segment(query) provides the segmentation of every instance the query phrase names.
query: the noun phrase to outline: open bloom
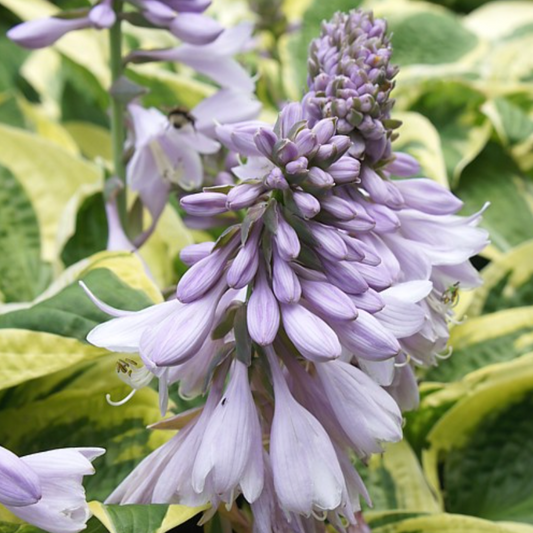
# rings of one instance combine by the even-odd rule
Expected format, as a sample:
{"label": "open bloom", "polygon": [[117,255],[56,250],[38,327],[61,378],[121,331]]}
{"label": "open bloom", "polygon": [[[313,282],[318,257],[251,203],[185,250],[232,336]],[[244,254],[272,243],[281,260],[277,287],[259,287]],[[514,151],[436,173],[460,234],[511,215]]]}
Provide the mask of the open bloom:
{"label": "open bloom", "polygon": [[0,503],[17,516],[29,523],[53,533],[74,533],[85,529],[87,521],[91,515],[85,496],[85,492],[82,483],[83,476],[95,473],[90,461],[106,452],[100,448],[66,448],[31,454],[20,458],[5,448],[0,447]]}

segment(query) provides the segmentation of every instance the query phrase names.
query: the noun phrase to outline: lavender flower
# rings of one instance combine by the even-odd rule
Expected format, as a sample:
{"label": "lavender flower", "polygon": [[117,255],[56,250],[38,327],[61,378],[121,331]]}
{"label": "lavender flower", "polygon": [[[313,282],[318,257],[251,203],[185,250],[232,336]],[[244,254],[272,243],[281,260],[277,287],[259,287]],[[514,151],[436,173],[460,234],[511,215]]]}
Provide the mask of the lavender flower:
{"label": "lavender flower", "polygon": [[74,533],[85,529],[87,521],[91,515],[86,499],[82,483],[83,476],[95,473],[90,461],[106,452],[100,448],[70,448],[53,450],[20,457],[0,446],[0,503],[21,519],[52,533]]}
{"label": "lavender flower", "polygon": [[[167,29],[182,41],[196,45],[203,45],[212,42],[223,32],[223,28],[213,19],[201,14],[210,5],[210,1],[180,0],[130,0],[129,3],[138,8],[147,22],[159,27]],[[90,9],[61,13],[51,18],[34,20],[17,25],[8,32],[8,37],[18,44],[27,48],[34,49],[50,46],[68,32],[86,28],[105,29],[114,25],[116,18],[112,0],[103,0]]]}
{"label": "lavender flower", "polygon": [[165,206],[170,192],[173,187],[187,191],[198,189],[202,184],[204,175],[202,155],[217,153],[220,149],[220,144],[212,138],[215,122],[226,123],[253,117],[258,112],[259,104],[248,95],[234,90],[224,89],[203,101],[188,113],[178,123],[174,118],[166,116],[154,108],[146,109],[137,104],[130,104],[129,109],[135,141],[135,147],[133,155],[127,166],[127,180],[132,189],[138,191],[144,204],[149,210],[153,220],[157,220]]}
{"label": "lavender flower", "polygon": [[398,125],[390,119],[390,111],[394,102],[389,96],[394,84],[393,80],[399,69],[389,63],[392,52],[392,48],[387,33],[387,23],[381,19],[374,19],[372,13],[360,11],[353,11],[348,14],[344,13],[336,13],[331,21],[323,23],[321,35],[311,43],[308,62],[309,75],[308,80],[309,90],[304,99],[309,115],[315,120],[331,116],[338,117],[337,129],[340,133],[351,134],[353,142],[351,151],[359,157],[364,155],[375,162],[389,155],[388,150],[393,128]]}
{"label": "lavender flower", "polygon": [[[180,391],[199,393],[210,388],[204,411],[165,446],[151,455],[112,495],[111,502],[232,503],[240,492],[252,503],[256,518],[255,531],[295,528],[310,532],[321,518],[341,528],[343,521],[355,525],[360,497],[369,497],[348,458],[351,452],[365,459],[401,438],[401,409],[414,408],[418,399],[412,364],[435,364],[448,341],[448,321],[453,319],[451,287],[471,287],[479,281],[468,259],[487,245],[487,233],[477,227],[482,212],[467,218],[456,215],[462,204],[450,192],[426,179],[411,179],[419,169],[412,157],[379,148],[390,144],[391,135],[386,122],[391,104],[383,80],[368,67],[375,63],[389,77],[388,55],[390,51],[383,23],[362,12],[334,17],[334,42],[340,43],[335,61],[349,65],[352,77],[371,78],[377,83],[375,130],[347,130],[341,116],[330,117],[327,105],[310,109],[310,97],[284,107],[275,126],[251,121],[217,127],[218,141],[247,160],[231,169],[240,182],[208,189],[181,199],[183,208],[198,217],[242,210],[242,222],[229,227],[215,243],[186,249],[182,257],[191,267],[178,283],[176,299],[133,314],[107,309],[118,317],[94,329],[88,341],[112,350],[139,351],[147,369],[165,385],[180,380]],[[225,421],[224,449],[230,450],[226,464],[214,446],[210,427],[219,427]],[[262,463],[262,493],[247,486],[248,474]],[[231,395],[242,403],[229,420],[224,402]],[[256,416],[269,449],[259,453]],[[365,133],[365,158],[358,157],[358,138]],[[381,59],[368,60],[361,50],[370,50]],[[239,419],[242,432],[238,435],[233,425]],[[351,29],[348,47],[343,32]],[[223,385],[229,372],[230,379],[225,392]]]}
{"label": "lavender flower", "polygon": [[12,40],[21,46],[31,49],[36,49],[50,46],[63,36],[68,32],[91,27],[98,29],[110,28],[115,23],[116,17],[112,5],[112,0],[105,0],[90,9],[79,12],[79,16],[69,17],[63,14],[45,19],[38,19],[22,23],[16,26],[7,32],[7,36]]}

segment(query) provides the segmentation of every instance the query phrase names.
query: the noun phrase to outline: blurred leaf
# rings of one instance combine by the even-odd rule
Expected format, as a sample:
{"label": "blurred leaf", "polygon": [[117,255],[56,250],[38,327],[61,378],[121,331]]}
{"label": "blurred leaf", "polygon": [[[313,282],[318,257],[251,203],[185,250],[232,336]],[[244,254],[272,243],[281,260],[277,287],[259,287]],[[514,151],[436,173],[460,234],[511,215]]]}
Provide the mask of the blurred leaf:
{"label": "blurred leaf", "polygon": [[37,216],[39,223],[41,238],[42,256],[45,261],[53,261],[56,256],[56,239],[61,213],[68,200],[83,183],[94,183],[100,179],[100,174],[95,166],[73,156],[56,145],[33,134],[0,124],[0,143],[3,147],[0,151],[0,163],[10,169],[26,190]]}
{"label": "blurred leaf", "polygon": [[91,502],[91,508],[96,517],[102,521],[102,522],[111,533],[164,533],[177,526],[182,524],[202,511],[206,507],[200,508],[193,508],[177,505],[104,505],[97,502]]}
{"label": "blurred leaf", "polygon": [[41,250],[39,228],[35,213],[24,189],[8,169],[0,165],[0,248],[2,252],[0,259],[0,293],[5,301],[10,302],[29,301],[33,299],[42,291],[49,281],[50,273],[49,267],[41,261]]}
{"label": "blurred leaf", "polygon": [[525,111],[505,98],[496,98],[495,100],[489,101],[483,106],[483,110],[493,124],[503,144],[508,145],[516,144],[526,140],[529,136],[533,134],[533,120],[529,117]]}
{"label": "blurred leaf", "polygon": [[449,344],[454,350],[451,358],[437,367],[431,367],[425,375],[425,379],[430,381],[447,382],[458,380],[470,372],[474,371],[492,364],[512,360],[532,350],[533,346],[533,307],[522,307],[515,309],[507,309],[486,315],[469,319],[465,323],[452,328]]}
{"label": "blurred leaf", "polygon": [[5,522],[0,522],[0,533],[45,533],[41,529],[25,524],[20,524]]}
{"label": "blurred leaf", "polygon": [[385,454],[375,455],[371,458],[368,468],[358,468],[372,499],[373,504],[372,511],[386,511],[397,510],[413,512],[440,512],[441,508],[429,488],[422,472],[420,464],[408,443],[404,441],[387,446]]}
{"label": "blurred leaf", "polygon": [[393,144],[393,149],[397,151],[404,151],[415,157],[421,165],[422,171],[425,175],[433,179],[445,187],[449,187],[447,178],[445,161],[442,149],[441,140],[437,131],[431,122],[421,114],[413,112],[395,112],[392,117],[403,122],[398,131],[400,136]]}
{"label": "blurred leaf", "polygon": [[483,215],[482,226],[489,230],[492,244],[502,251],[507,251],[526,240],[533,239],[533,184],[517,167],[513,160],[504,151],[502,147],[491,141],[477,158],[465,168],[460,182],[455,192],[466,204],[469,211],[478,210],[486,201],[490,201],[490,207]]}
{"label": "blurred leaf", "polygon": [[27,122],[31,123],[34,130],[39,136],[56,144],[71,154],[75,156],[79,155],[78,147],[71,136],[62,125],[46,116],[41,106],[27,102],[24,98],[20,97],[16,100]]}
{"label": "blurred leaf", "polygon": [[505,528],[495,523],[467,516],[447,514],[440,514],[410,518],[381,527],[373,529],[373,533],[509,533]]}
{"label": "blurred leaf", "polygon": [[490,375],[485,370],[484,383],[454,405],[435,425],[427,437],[431,447],[423,453],[424,467],[434,488],[439,488],[444,497],[447,510],[473,515],[496,520],[512,520],[533,523],[533,479],[530,474],[530,466],[533,459],[533,420],[530,415],[533,404],[533,373],[532,356],[527,356],[513,362],[494,367]]}
{"label": "blurred leaf", "polygon": [[479,110],[486,97],[465,83],[460,82],[435,80],[424,85],[421,89],[421,95],[411,107],[411,111],[416,111],[430,120],[437,130],[441,140],[442,150],[445,161],[447,173],[451,183],[456,185],[463,170],[479,153],[488,141],[491,131],[490,123]]}
{"label": "blurred leaf", "polygon": [[[191,232],[185,225],[175,210],[170,206],[166,206],[159,220],[155,231],[144,245],[140,248],[140,254],[142,258],[146,263],[155,280],[160,288],[166,288],[177,282],[177,276],[174,267],[174,262],[182,248],[196,242]],[[149,222],[145,222],[145,228],[148,227]]]}
{"label": "blurred leaf", "polygon": [[522,27],[529,24],[533,23],[533,5],[527,1],[497,1],[495,2],[487,2],[463,19],[466,27],[478,35],[484,38],[495,41],[500,40],[504,37],[511,35]]}
{"label": "blurred leaf", "polygon": [[61,116],[63,121],[80,121],[92,123],[104,127],[108,127],[109,120],[107,113],[109,105],[109,95],[102,87],[92,72],[86,68],[66,58],[62,58],[61,75],[63,81],[62,90],[59,101],[61,108]]}
{"label": "blurred leaf", "polygon": [[[111,318],[93,305],[76,280],[54,295],[26,309],[17,310],[0,315],[0,328],[16,328],[47,332],[69,337],[85,340],[87,333],[98,324]],[[151,305],[156,301],[161,301],[161,295],[144,272],[143,265],[133,254],[123,253],[101,253],[92,258],[92,262],[79,276],[96,295],[114,307],[129,310],[139,310]]]}
{"label": "blurred leaf", "polygon": [[436,65],[456,62],[474,49],[479,44],[476,35],[463,26],[459,17],[445,10],[421,8],[407,11],[399,10],[391,11],[388,15],[389,28],[393,35],[393,61],[401,66],[420,64]]}
{"label": "blurred leaf", "polygon": [[151,106],[163,109],[178,106],[183,106],[188,109],[192,109],[206,97],[212,95],[215,91],[215,87],[174,72],[163,69],[160,65],[148,64],[147,65],[131,66],[128,70],[128,77],[133,81],[149,89],[149,93],[146,96],[142,97],[142,101],[145,106]]}
{"label": "blurred leaf", "polygon": [[527,241],[504,255],[494,260],[482,270],[483,285],[475,290],[465,313],[470,317],[516,307],[533,305],[533,260],[533,241]]}
{"label": "blurred leaf", "polygon": [[111,138],[108,130],[100,126],[91,123],[71,121],[64,124],[64,126],[76,143],[84,156],[89,159],[94,160],[98,158],[102,158],[106,161],[111,161],[112,157],[111,148]]}
{"label": "blurred leaf", "polygon": [[61,253],[61,259],[65,266],[69,266],[89,256],[106,249],[108,234],[107,220],[106,216],[104,199],[102,193],[100,192],[86,197],[77,211],[75,225],[75,231],[66,243]]}

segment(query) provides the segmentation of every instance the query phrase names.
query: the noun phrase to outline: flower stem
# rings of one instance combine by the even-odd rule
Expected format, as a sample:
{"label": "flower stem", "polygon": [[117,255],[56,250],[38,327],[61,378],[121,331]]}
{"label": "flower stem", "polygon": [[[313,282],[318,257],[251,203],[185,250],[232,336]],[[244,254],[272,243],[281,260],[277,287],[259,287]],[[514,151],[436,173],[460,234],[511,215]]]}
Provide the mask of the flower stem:
{"label": "flower stem", "polygon": [[[126,189],[125,185],[126,177],[123,153],[125,138],[124,107],[123,103],[119,101],[118,97],[111,94],[111,132],[114,175],[120,179],[124,187],[117,195],[117,205],[120,218],[124,228],[127,216],[126,195]],[[122,52],[122,39],[121,16],[123,4],[122,0],[114,1],[114,8],[116,15],[116,22],[110,29],[109,34],[111,79],[112,85],[116,83],[122,75],[123,71]]]}

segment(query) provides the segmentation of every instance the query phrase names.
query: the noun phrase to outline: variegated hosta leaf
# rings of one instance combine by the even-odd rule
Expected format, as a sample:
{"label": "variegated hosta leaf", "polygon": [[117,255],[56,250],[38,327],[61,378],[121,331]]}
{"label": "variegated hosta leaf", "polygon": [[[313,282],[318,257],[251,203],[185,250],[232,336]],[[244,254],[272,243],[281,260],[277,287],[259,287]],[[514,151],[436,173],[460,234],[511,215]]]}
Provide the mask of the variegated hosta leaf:
{"label": "variegated hosta leaf", "polygon": [[533,524],[533,480],[530,469],[533,458],[533,420],[531,416],[533,392],[533,372],[532,355],[513,362],[480,371],[477,376],[478,384],[474,390],[464,391],[465,395],[439,419],[427,436],[428,449],[423,452],[424,469],[434,489],[438,490],[447,510],[494,520],[518,521]]}
{"label": "variegated hosta leaf", "polygon": [[[435,80],[430,80],[424,83],[418,82],[416,92],[420,93],[415,99],[411,96],[410,109],[419,113],[431,121],[435,127],[440,138],[448,178],[453,188],[457,184],[463,170],[479,153],[488,141],[492,130],[490,122],[481,112],[479,108],[485,100],[485,96],[466,82]],[[403,142],[403,127],[399,130],[400,136],[399,142]],[[405,92],[412,93],[414,88],[410,86],[407,90],[404,86]],[[411,120],[407,119],[407,129]],[[428,160],[427,167],[432,166]]]}
{"label": "variegated hosta leaf", "polygon": [[504,526],[497,523],[468,516],[449,514],[439,514],[426,516],[410,517],[379,527],[372,527],[373,533],[511,533],[511,531]]}
{"label": "variegated hosta leaf", "polygon": [[205,508],[190,508],[178,505],[103,505],[98,502],[91,502],[90,507],[96,517],[92,519],[94,525],[97,519],[105,528],[101,532],[108,531],[112,533],[164,533],[180,525],[199,514]]}
{"label": "variegated hosta leaf", "polygon": [[482,270],[483,285],[474,291],[468,302],[465,312],[468,317],[472,317],[501,310],[525,306],[533,302],[533,247],[533,241],[527,241],[514,248],[507,253],[495,259]]}
{"label": "variegated hosta leaf", "polygon": [[41,260],[41,248],[39,228],[36,216],[26,192],[11,172],[6,168],[0,165],[0,248],[2,252],[0,259],[0,300],[7,302],[15,302],[32,300],[46,287],[51,274],[49,266]]}
{"label": "variegated hosta leaf", "polygon": [[46,261],[53,261],[57,256],[56,237],[62,211],[67,202],[82,184],[98,182],[100,174],[96,167],[36,135],[0,124],[0,143],[2,147],[0,154],[0,163],[12,171],[24,188],[36,213],[40,229],[42,248],[42,258]]}
{"label": "variegated hosta leaf", "polygon": [[83,280],[94,293],[109,304],[120,309],[139,310],[148,306],[161,299],[160,294],[144,271],[141,261],[132,254],[115,252],[104,252],[93,257],[85,269],[68,285],[58,292],[28,308],[13,311],[0,315],[0,329],[13,328],[47,332],[84,341],[89,331],[100,323],[110,318],[93,304],[79,285],[78,280]]}
{"label": "variegated hosta leaf", "polygon": [[387,446],[385,454],[379,455],[374,455],[367,468],[362,466],[357,468],[363,479],[371,497],[373,505],[370,516],[377,516],[384,512],[421,513],[440,512],[442,509],[434,496],[431,492],[422,472],[420,464],[409,444],[405,441]]}
{"label": "variegated hosta leaf", "polygon": [[421,114],[414,112],[394,112],[393,117],[403,122],[399,129],[400,137],[394,142],[393,146],[394,150],[407,152],[416,158],[420,164],[422,173],[428,177],[433,179],[445,187],[449,187],[444,156],[440,137],[438,132],[432,123],[425,117]]}
{"label": "variegated hosta leaf", "polygon": [[469,319],[464,323],[453,328],[449,343],[453,348],[453,355],[442,364],[436,367],[432,367],[425,375],[425,379],[430,381],[445,382],[455,381],[465,376],[469,373],[490,365],[515,359],[533,350],[533,306],[510,309],[506,309],[493,313]]}
{"label": "variegated hosta leaf", "polygon": [[453,191],[464,201],[469,212],[480,209],[487,200],[491,202],[490,208],[484,213],[482,225],[489,230],[492,243],[497,249],[505,252],[527,240],[533,239],[533,184],[528,176],[521,172],[510,156],[506,154],[502,147],[494,142],[490,142],[476,159],[464,169],[459,186]]}
{"label": "variegated hosta leaf", "polygon": [[0,443],[20,455],[49,449],[73,446],[99,446],[107,449],[107,453],[95,461],[96,475],[86,478],[85,484],[89,499],[103,500],[144,456],[170,438],[171,432],[159,432],[147,430],[146,426],[160,419],[157,393],[149,388],[142,389],[124,406],[114,407],[106,403],[106,393],[116,400],[125,397],[131,389],[117,378],[115,370],[117,355],[107,355],[92,363],[85,363],[77,367],[75,372],[62,372],[63,380],[58,382],[55,375],[37,380],[36,385],[40,392],[39,396],[33,397],[29,385],[14,391],[13,398],[9,395],[2,397],[3,408],[0,414]]}

